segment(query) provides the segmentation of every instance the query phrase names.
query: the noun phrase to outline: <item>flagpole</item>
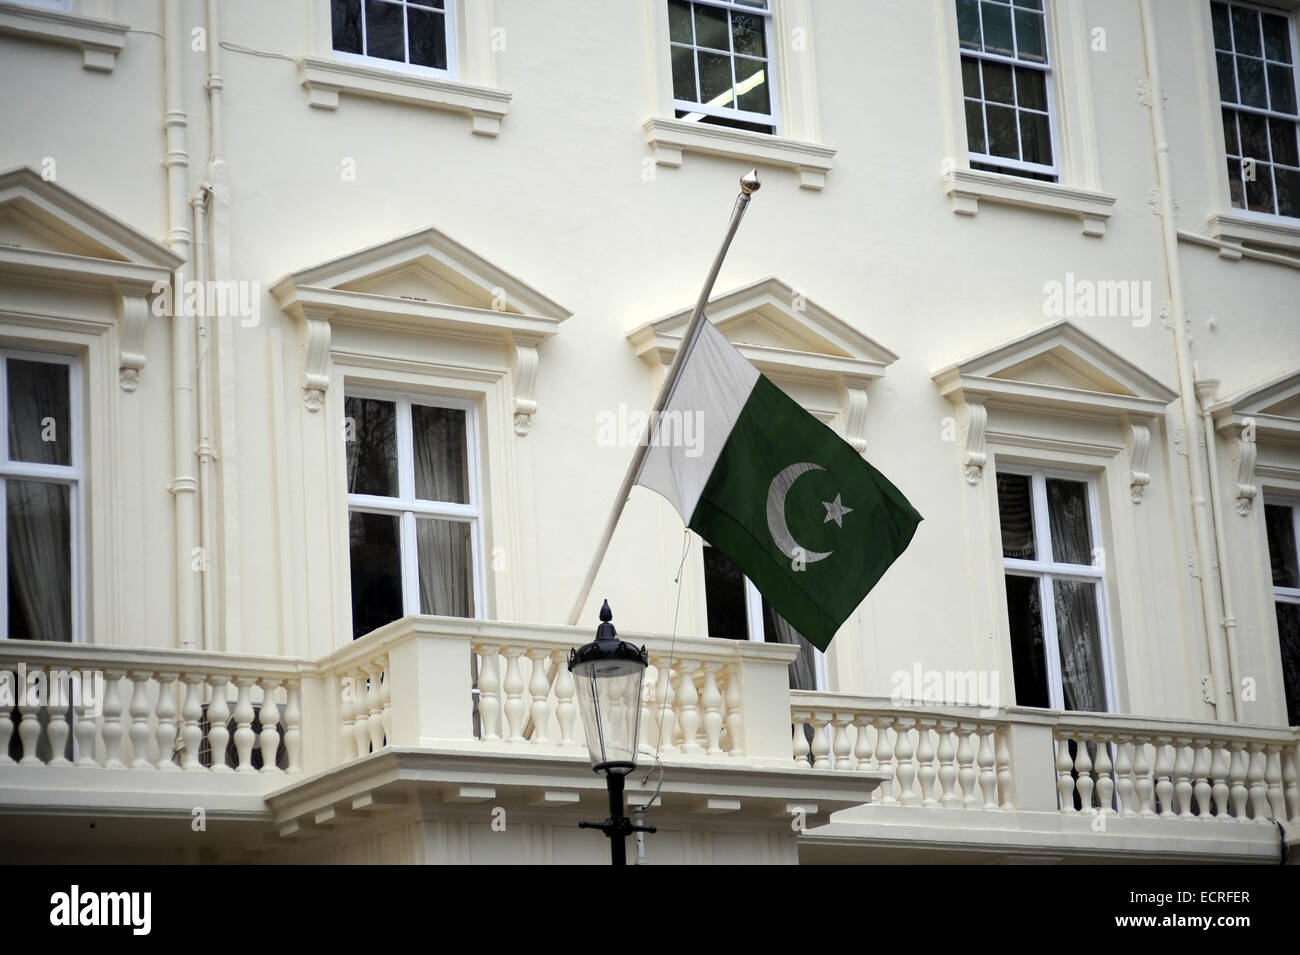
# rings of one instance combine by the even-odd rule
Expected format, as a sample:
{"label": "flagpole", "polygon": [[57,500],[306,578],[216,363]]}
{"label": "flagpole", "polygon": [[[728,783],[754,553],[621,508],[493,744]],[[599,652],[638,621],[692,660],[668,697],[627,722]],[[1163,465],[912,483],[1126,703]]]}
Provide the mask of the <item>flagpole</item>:
{"label": "flagpole", "polygon": [[[756,168],[740,178],[740,190],[724,240],[713,262],[693,311],[689,324],[652,409],[649,428],[657,427],[659,412],[663,411],[686,359],[693,346],[705,319],[704,311],[726,255],[753,193],[761,187]],[[639,442],[615,500],[599,544],[568,620],[570,626],[576,625],[590,592],[650,443],[651,434],[646,434],[646,440]]]}

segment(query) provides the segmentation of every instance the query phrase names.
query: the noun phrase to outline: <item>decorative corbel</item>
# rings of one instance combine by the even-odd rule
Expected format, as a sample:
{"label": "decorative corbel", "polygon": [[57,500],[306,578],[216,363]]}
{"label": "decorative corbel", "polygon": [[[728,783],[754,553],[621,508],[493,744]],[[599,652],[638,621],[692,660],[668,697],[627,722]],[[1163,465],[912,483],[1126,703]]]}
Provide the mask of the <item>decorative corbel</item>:
{"label": "decorative corbel", "polygon": [[1150,475],[1146,470],[1150,444],[1150,429],[1145,423],[1130,422],[1130,462],[1129,477],[1131,497],[1134,504],[1141,504],[1146,487],[1150,484]]}
{"label": "decorative corbel", "polygon": [[1256,449],[1255,420],[1247,416],[1242,422],[1238,437],[1238,458],[1236,468],[1237,491],[1236,498],[1237,513],[1243,517],[1248,515],[1258,491],[1257,486],[1254,482],[1254,473],[1256,461]]}
{"label": "decorative corbel", "polygon": [[861,455],[865,455],[866,447],[865,434],[868,404],[868,395],[864,384],[845,381],[846,397],[844,431],[846,441]]}
{"label": "decorative corbel", "polygon": [[303,311],[304,351],[303,400],[308,412],[319,412],[323,406],[325,395],[330,383],[327,371],[330,351],[331,331],[328,313],[314,313]]}
{"label": "decorative corbel", "polygon": [[531,420],[537,409],[537,404],[533,397],[537,376],[539,360],[537,343],[520,340],[516,338],[513,342],[513,362],[514,428],[516,435],[526,436],[531,428]]}
{"label": "decorative corbel", "polygon": [[967,418],[962,461],[966,482],[973,487],[980,483],[986,461],[985,446],[985,435],[987,424],[987,408],[982,402],[967,400],[964,405],[967,411]]}
{"label": "decorative corbel", "polygon": [[150,304],[146,295],[123,292],[119,298],[120,321],[119,326],[120,355],[119,360],[119,384],[124,391],[134,392],[138,386],[139,374],[146,362],[143,346],[145,330],[150,311]]}

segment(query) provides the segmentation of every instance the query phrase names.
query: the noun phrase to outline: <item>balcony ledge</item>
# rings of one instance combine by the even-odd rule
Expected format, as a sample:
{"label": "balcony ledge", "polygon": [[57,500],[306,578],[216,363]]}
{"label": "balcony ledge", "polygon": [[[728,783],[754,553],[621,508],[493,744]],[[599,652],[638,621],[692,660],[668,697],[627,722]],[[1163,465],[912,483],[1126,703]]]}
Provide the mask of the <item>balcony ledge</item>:
{"label": "balcony ledge", "polygon": [[1058,184],[977,170],[956,168],[948,159],[942,176],[945,192],[951,200],[953,213],[975,217],[981,200],[1077,217],[1081,220],[1083,235],[1099,237],[1105,236],[1107,221],[1111,218],[1116,201],[1114,197],[1097,192],[1070,188]]}
{"label": "balcony ledge", "polygon": [[682,164],[684,152],[695,152],[793,168],[798,175],[800,188],[818,191],[824,188],[826,173],[833,168],[836,150],[831,147],[732,128],[665,118],[649,118],[643,124],[647,142],[654,148],[656,164],[675,168]]}

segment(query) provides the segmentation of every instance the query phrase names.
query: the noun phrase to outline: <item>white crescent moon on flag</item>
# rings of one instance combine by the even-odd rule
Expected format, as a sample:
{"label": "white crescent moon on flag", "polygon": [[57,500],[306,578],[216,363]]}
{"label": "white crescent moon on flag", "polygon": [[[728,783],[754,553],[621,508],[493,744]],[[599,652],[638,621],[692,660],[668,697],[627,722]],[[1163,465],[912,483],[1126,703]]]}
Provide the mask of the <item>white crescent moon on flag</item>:
{"label": "white crescent moon on flag", "polygon": [[834,551],[821,552],[811,551],[799,545],[790,532],[785,516],[785,499],[797,478],[808,471],[822,471],[826,469],[812,462],[800,462],[786,467],[775,476],[770,485],[766,505],[768,527],[774,541],[783,554],[789,558],[796,559],[796,551],[802,551],[801,559],[806,563],[816,562],[830,556]]}

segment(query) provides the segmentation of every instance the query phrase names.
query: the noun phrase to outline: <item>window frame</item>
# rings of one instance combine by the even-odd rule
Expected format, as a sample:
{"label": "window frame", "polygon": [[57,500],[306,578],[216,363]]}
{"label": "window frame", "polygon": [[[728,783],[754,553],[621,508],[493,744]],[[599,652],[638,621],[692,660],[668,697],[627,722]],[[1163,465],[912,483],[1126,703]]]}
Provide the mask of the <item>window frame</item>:
{"label": "window frame", "polygon": [[[0,441],[0,541],[5,549],[0,558],[0,639],[26,639],[10,637],[8,630],[7,480],[22,480],[69,485],[70,583],[70,644],[85,643],[84,612],[86,602],[85,543],[86,539],[85,464],[82,363],[78,355],[0,343],[0,420],[7,431]],[[69,369],[69,429],[71,433],[69,465],[53,465],[11,461],[9,457],[8,426],[8,362],[12,359],[66,365]]]}
{"label": "window frame", "polygon": [[[444,43],[447,55],[447,68],[441,69],[366,54],[335,50],[332,26],[332,0],[326,0],[327,14],[326,21],[329,25],[329,45],[332,56],[336,61],[389,70],[397,73],[451,80],[458,80],[458,63],[457,0],[443,0]],[[409,27],[405,12],[411,0],[381,0],[403,8],[404,51],[409,61]],[[365,0],[355,0],[361,7],[361,25],[362,47],[366,48],[366,35]]]}
{"label": "window frame", "polygon": [[[1300,496],[1296,496],[1267,492],[1262,503],[1266,506],[1278,506],[1287,508],[1291,511],[1297,563],[1300,566]],[[1274,595],[1274,603],[1281,602],[1300,605],[1300,587],[1280,587],[1273,583],[1270,576],[1269,582]],[[1265,533],[1265,545],[1268,556],[1271,560],[1272,552]]]}
{"label": "window frame", "polygon": [[[959,31],[957,35],[958,63],[958,81],[961,92],[961,123],[966,136],[964,143],[969,168],[972,163],[1000,168],[979,170],[996,174],[1016,176],[1022,173],[1052,177],[1051,183],[1062,184],[1063,166],[1061,159],[1061,139],[1058,124],[1059,105],[1055,85],[1055,52],[1048,18],[1057,16],[1051,0],[1043,0],[1042,6],[1044,53],[1044,64],[1037,64],[1032,61],[963,47]],[[1030,69],[1043,73],[1045,80],[1045,95],[1052,162],[1051,166],[971,151],[969,147],[969,134],[965,120],[965,105],[968,100],[961,77],[961,62],[967,57],[980,61],[999,63],[1013,68]],[[986,149],[988,145],[987,100],[984,95],[983,73],[981,68],[980,105]],[[1013,90],[1018,102],[1011,104],[1016,114],[1017,144],[1021,145],[1018,91],[1013,79]],[[977,1],[982,39],[983,35],[983,3]],[[1013,39],[1015,35],[1015,15],[1011,17]],[[1004,1],[1014,11],[1011,0]],[[1004,0],[992,0],[1000,4]]]}
{"label": "window frame", "polygon": [[[702,102],[677,99],[673,86],[672,102],[674,117],[681,121],[728,129],[737,128],[722,124],[706,123],[702,117],[708,116],[740,122],[772,126],[771,131],[766,133],[754,130],[746,130],[759,135],[778,137],[782,135],[779,94],[774,60],[776,52],[774,41],[774,12],[771,0],[762,8],[729,0],[680,0],[692,8],[692,41],[689,46],[672,40],[670,31],[668,36],[670,80],[671,86],[671,69],[672,49],[677,48],[718,52],[706,47],[700,47],[695,41],[694,5],[698,5],[761,16],[765,27],[765,57],[770,109],[768,115],[731,107],[714,107]],[[732,91],[736,88],[735,60],[738,55],[732,48],[727,54],[731,65]],[[695,59],[696,96],[700,95],[699,66]],[[701,118],[692,120],[688,114],[699,113]],[[677,111],[685,111],[688,116],[676,117]],[[669,0],[663,0],[666,11]]]}
{"label": "window frame", "polygon": [[[1009,575],[1035,578],[1038,584],[1042,621],[1049,703],[1052,710],[1065,712],[1058,631],[1052,582],[1059,579],[1091,582],[1096,586],[1098,622],[1098,650],[1101,660],[1106,712],[1118,712],[1114,674],[1113,643],[1111,639],[1107,576],[1096,475],[1091,472],[1058,468],[1008,460],[995,461],[994,500],[996,504],[996,478],[1004,474],[1030,477],[1035,550],[1035,554],[1051,553],[1050,526],[1045,482],[1049,478],[1080,482],[1086,485],[1093,558],[1100,550],[1103,556],[1101,564],[1083,565],[1005,557],[1001,538],[1001,512],[997,509],[998,551],[1002,556],[1002,579]],[[1009,629],[1006,637],[1010,645]]]}
{"label": "window frame", "polygon": [[[1300,10],[1290,6],[1286,7],[1232,0],[1209,0],[1204,7],[1212,78],[1211,83],[1215,98],[1219,122],[1218,136],[1222,137],[1222,111],[1245,112],[1271,119],[1281,119],[1293,124],[1297,141],[1297,151],[1300,152],[1300,24]],[[1231,8],[1236,6],[1281,16],[1287,20],[1292,59],[1290,70],[1297,113],[1289,115],[1238,103],[1227,103],[1223,101],[1217,73],[1217,59],[1218,51],[1213,30],[1213,6],[1214,2],[1222,2],[1229,9],[1229,30],[1233,29],[1231,21]],[[1234,205],[1232,201],[1231,183],[1226,166],[1230,157],[1226,140],[1222,140],[1222,147],[1217,158],[1220,181],[1227,186],[1225,210],[1233,216],[1239,216],[1260,222],[1282,224],[1292,227],[1300,225],[1300,209],[1294,217],[1274,212],[1265,213]],[[1239,93],[1238,56],[1235,50],[1235,30],[1232,54],[1233,62],[1234,82]],[[1241,152],[1241,134],[1239,123],[1236,130],[1239,154],[1236,160],[1240,163],[1246,157]],[[1268,165],[1273,168],[1271,136],[1269,138],[1269,158]],[[1275,207],[1277,203],[1276,183],[1274,179],[1272,194]],[[1245,182],[1243,178],[1242,183],[1244,198]]]}
{"label": "window frame", "polygon": [[[479,443],[478,406],[472,399],[402,389],[353,384],[345,380],[342,398],[358,398],[394,402],[397,461],[398,498],[345,492],[346,500],[345,530],[349,525],[353,511],[399,517],[399,564],[401,572],[403,616],[420,615],[419,565],[415,523],[417,515],[471,524],[470,592],[473,602],[472,614],[467,619],[485,619],[486,603],[483,567],[483,540],[484,508],[481,487],[482,472]],[[468,503],[463,504],[424,501],[415,497],[414,439],[411,415],[412,404],[465,411],[467,492]],[[348,612],[351,618],[351,594],[349,589]]]}

